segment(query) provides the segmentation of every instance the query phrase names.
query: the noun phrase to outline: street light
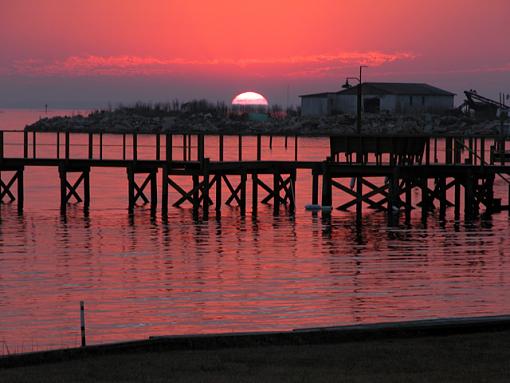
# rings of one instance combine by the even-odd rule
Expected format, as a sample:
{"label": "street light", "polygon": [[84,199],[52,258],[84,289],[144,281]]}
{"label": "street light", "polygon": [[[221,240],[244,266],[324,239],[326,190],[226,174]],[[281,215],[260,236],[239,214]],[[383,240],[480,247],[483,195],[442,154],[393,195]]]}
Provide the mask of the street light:
{"label": "street light", "polygon": [[344,89],[348,89],[352,87],[349,83],[349,80],[354,80],[358,81],[357,98],[357,132],[359,136],[361,134],[361,130],[362,122],[361,124],[362,112],[362,70],[363,68],[367,68],[367,66],[363,65],[362,64],[359,68],[359,77],[347,77],[346,79],[346,83],[342,86]]}

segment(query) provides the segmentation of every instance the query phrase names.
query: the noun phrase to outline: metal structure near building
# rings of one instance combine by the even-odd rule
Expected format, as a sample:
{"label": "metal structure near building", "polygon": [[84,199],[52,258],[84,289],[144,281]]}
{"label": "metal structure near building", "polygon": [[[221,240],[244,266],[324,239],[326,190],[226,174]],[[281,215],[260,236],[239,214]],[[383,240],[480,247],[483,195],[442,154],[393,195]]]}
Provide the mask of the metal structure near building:
{"label": "metal structure near building", "polygon": [[505,104],[505,97],[501,97],[499,102],[480,95],[474,90],[470,90],[464,92],[466,99],[463,104],[462,104],[457,108],[465,113],[469,113],[473,112],[477,117],[482,118],[493,119],[497,117],[501,117],[503,113],[507,115],[510,110],[510,106]]}

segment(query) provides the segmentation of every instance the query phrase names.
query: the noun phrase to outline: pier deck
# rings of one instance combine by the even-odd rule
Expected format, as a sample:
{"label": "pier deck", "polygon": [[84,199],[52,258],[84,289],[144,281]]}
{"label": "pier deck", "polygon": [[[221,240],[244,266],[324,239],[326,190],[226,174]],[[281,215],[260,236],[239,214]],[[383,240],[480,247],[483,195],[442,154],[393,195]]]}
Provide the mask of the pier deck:
{"label": "pier deck", "polygon": [[[224,136],[215,137],[213,147],[206,145],[206,136],[161,134],[144,135],[145,145],[138,145],[139,134],[122,134],[115,138],[123,141],[117,145],[105,145],[102,133],[89,134],[62,132],[47,133],[2,131],[0,135],[0,196],[2,200],[18,201],[18,210],[22,213],[24,198],[23,178],[25,167],[52,167],[58,170],[61,182],[60,204],[63,214],[70,200],[81,202],[86,210],[90,205],[90,171],[94,168],[124,168],[127,174],[129,199],[128,208],[132,212],[138,200],[150,204],[151,212],[156,214],[158,201],[158,172],[161,172],[161,210],[163,215],[167,215],[169,202],[169,189],[174,189],[180,198],[172,202],[175,207],[187,202],[192,204],[195,218],[208,218],[210,206],[220,215],[222,203],[239,205],[241,216],[246,214],[248,181],[251,186],[251,213],[256,216],[258,203],[272,203],[274,215],[280,214],[280,207],[286,205],[289,215],[295,212],[296,172],[311,172],[312,204],[321,205],[324,216],[331,214],[331,208],[346,210],[355,206],[357,221],[361,222],[363,206],[387,212],[390,224],[398,221],[399,212],[403,211],[408,221],[412,209],[421,208],[423,218],[439,204],[439,217],[444,217],[447,208],[454,207],[456,220],[463,209],[466,220],[477,217],[482,207],[487,215],[510,209],[510,164],[506,160],[506,137],[427,137],[420,136],[368,137],[360,136],[330,137],[329,155],[321,160],[301,158],[298,136],[285,141],[285,147],[293,145],[293,159],[264,160],[263,138],[272,145],[272,139],[259,135],[250,138],[256,141],[256,149],[250,154],[256,159],[248,159],[243,150],[243,135],[236,139],[235,160],[225,158]],[[507,196],[494,196],[494,179],[501,177],[509,186]],[[333,206],[333,196],[337,191],[348,194],[353,199],[339,206]],[[187,190],[176,182],[177,175],[191,177],[192,188]],[[412,192],[415,187],[421,191],[421,198],[416,202]],[[447,199],[447,190],[454,188],[454,198]],[[228,198],[223,201],[222,187],[228,192]],[[143,182],[138,183],[136,174],[144,176]],[[80,156],[71,152],[77,148],[81,150]],[[267,175],[272,176],[272,182],[267,182]],[[259,201],[259,192],[266,193]],[[323,186],[319,193],[319,180]],[[144,157],[139,156],[142,148]]]}

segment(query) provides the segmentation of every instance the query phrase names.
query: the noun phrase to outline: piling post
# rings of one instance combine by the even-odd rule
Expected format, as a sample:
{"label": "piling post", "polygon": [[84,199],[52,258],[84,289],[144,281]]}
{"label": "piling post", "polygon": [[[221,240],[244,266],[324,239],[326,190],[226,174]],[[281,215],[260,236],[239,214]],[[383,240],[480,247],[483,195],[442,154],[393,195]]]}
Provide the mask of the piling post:
{"label": "piling post", "polygon": [[221,215],[222,194],[222,175],[217,173],[216,178],[215,191],[216,195],[215,200],[215,208],[216,216],[218,219]]}
{"label": "piling post", "polygon": [[28,156],[28,131],[25,130],[24,133],[24,158],[25,160]]}
{"label": "piling post", "polygon": [[[258,202],[258,174],[253,172],[252,177],[252,214],[253,216],[257,216]],[[261,135],[257,136],[260,137],[260,136]]]}
{"label": "piling post", "polygon": [[203,134],[199,134],[201,135],[197,135],[197,158],[200,163],[203,164],[205,157],[205,147],[204,142],[205,144],[205,138]]}
{"label": "piling post", "polygon": [[[162,176],[162,215],[166,216],[168,213],[168,164],[163,165]],[[168,136],[167,134],[167,138],[168,140]]]}
{"label": "piling post", "polygon": [[332,185],[330,172],[328,164],[331,160],[331,157],[328,157],[328,160],[323,163],[322,174],[322,214],[328,216],[331,214],[332,202]]}
{"label": "piling post", "polygon": [[318,191],[319,175],[313,171],[312,178],[312,204],[317,205],[318,203]]}
{"label": "piling post", "polygon": [[434,137],[434,163],[437,163],[438,161],[438,155],[437,157],[438,151],[437,144],[438,142],[437,137]]}
{"label": "piling post", "polygon": [[23,157],[24,159],[28,158],[28,144],[29,146],[28,137],[28,131],[25,130],[23,133]]}
{"label": "piling post", "polygon": [[290,188],[291,196],[289,206],[289,213],[290,215],[294,215],[296,206],[296,196],[295,198],[296,191],[295,187],[296,183],[296,169],[291,170],[290,179]]}
{"label": "piling post", "polygon": [[32,143],[33,157],[35,160],[36,156],[36,132],[35,129],[32,133]]}
{"label": "piling post", "polygon": [[199,203],[200,203],[199,196],[199,176],[198,174],[194,174],[192,175],[193,185],[193,199],[192,197],[193,203],[193,218],[198,221]]}
{"label": "piling post", "polygon": [[131,166],[127,168],[128,182],[128,210],[131,215],[134,211],[134,207],[135,203],[134,198],[135,189],[134,184],[134,172]]}
{"label": "piling post", "polygon": [[85,323],[85,318],[84,305],[84,301],[80,301],[80,321],[81,341],[81,347],[86,347],[86,342]]}
{"label": "piling post", "polygon": [[298,159],[298,137],[296,134],[294,142],[294,159],[297,163]]}
{"label": "piling post", "polygon": [[17,170],[17,195],[18,199],[17,204],[18,212],[20,215],[23,211],[24,203],[24,169],[22,168]]}
{"label": "piling post", "polygon": [[240,200],[240,213],[243,218],[246,214],[246,193],[247,175],[245,171],[244,170],[241,174],[241,179]]}
{"label": "piling post", "polygon": [[90,168],[88,168],[83,170],[84,174],[83,184],[84,192],[84,211],[88,211],[90,204]]}
{"label": "piling post", "polygon": [[100,132],[99,135],[99,159],[102,160],[103,156],[103,132]]}
{"label": "piling post", "polygon": [[357,177],[356,180],[356,223],[357,225],[361,225],[362,221],[362,202],[363,188],[362,177]]}
{"label": "piling post", "polygon": [[203,158],[203,190],[202,194],[203,210],[203,219],[206,220],[209,218],[209,190],[210,186],[209,181],[209,158],[205,158],[204,160]]}
{"label": "piling post", "polygon": [[288,145],[288,137],[289,136],[285,135],[284,144],[285,149],[287,149]]}
{"label": "piling post", "polygon": [[279,213],[280,195],[279,190],[280,192],[280,176],[279,171],[275,170],[273,174],[273,190],[274,194],[273,203],[274,201],[273,208],[273,215],[278,217]]}
{"label": "piling post", "polygon": [[56,133],[56,158],[59,159],[60,157],[60,133],[58,130]]}
{"label": "piling post", "polygon": [[70,156],[70,135],[69,131],[66,131],[65,134],[65,159],[68,160],[69,160]]}
{"label": "piling post", "polygon": [[4,132],[2,131],[0,131],[0,160],[3,160],[4,156]]}
{"label": "piling post", "polygon": [[138,137],[136,132],[132,134],[133,144],[133,148],[132,146],[133,154],[133,158],[132,156],[133,161],[137,161],[137,144],[138,140],[137,137]]}
{"label": "piling post", "polygon": [[67,174],[64,168],[62,166],[59,168],[60,184],[60,205],[61,213],[65,214],[66,210],[67,200],[67,191],[66,187],[67,181]]}
{"label": "piling post", "polygon": [[150,201],[151,215],[154,216],[156,215],[157,207],[157,168],[155,168],[151,170],[150,176],[151,180],[150,179],[151,189],[151,199]]}
{"label": "piling post", "polygon": [[93,133],[88,132],[88,157],[89,159],[93,159]]}
{"label": "piling post", "polygon": [[160,159],[160,153],[161,147],[160,149],[161,142],[161,138],[159,133],[157,133],[156,136],[156,160],[159,161]]}
{"label": "piling post", "polygon": [[238,160],[241,161],[242,161],[243,148],[242,145],[242,135],[239,135],[238,138]]}
{"label": "piling post", "polygon": [[219,161],[223,161],[224,157],[224,137],[225,136],[221,135],[219,137]]}
{"label": "piling post", "polygon": [[173,147],[173,138],[172,134],[167,133],[166,136],[166,160],[167,162],[172,161],[172,155],[173,155],[172,151]]}
{"label": "piling post", "polygon": [[257,134],[257,161],[260,161],[261,159],[261,135],[259,134]]}
{"label": "piling post", "polygon": [[187,145],[187,141],[186,136],[184,133],[182,136],[182,153],[183,161],[186,161]]}
{"label": "piling post", "polygon": [[273,136],[271,134],[269,137],[269,148],[272,149],[273,140]]}
{"label": "piling post", "polygon": [[192,142],[192,136],[190,133],[188,136],[188,143],[187,147],[188,153],[188,161],[191,161]]}
{"label": "piling post", "polygon": [[447,164],[451,164],[452,162],[452,138],[450,137],[446,137],[445,140],[445,163]]}
{"label": "piling post", "polygon": [[454,193],[454,219],[459,221],[460,217],[460,204],[461,204],[460,200],[461,196],[461,191],[460,186],[461,188],[460,182],[458,178],[455,178]]}
{"label": "piling post", "polygon": [[122,159],[125,160],[126,160],[126,133],[123,133],[122,136]]}

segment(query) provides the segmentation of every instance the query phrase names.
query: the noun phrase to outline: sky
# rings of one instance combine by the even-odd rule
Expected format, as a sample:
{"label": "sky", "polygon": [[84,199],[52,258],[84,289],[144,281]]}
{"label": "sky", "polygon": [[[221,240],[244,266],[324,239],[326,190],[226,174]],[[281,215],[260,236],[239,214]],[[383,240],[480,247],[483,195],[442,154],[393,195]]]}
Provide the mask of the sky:
{"label": "sky", "polygon": [[363,71],[363,81],[398,82],[424,82],[457,93],[456,104],[463,102],[463,90],[476,89],[481,94],[498,99],[500,92],[510,93],[510,0],[259,0],[255,1],[233,0],[0,0],[0,107],[40,107],[47,103],[50,107],[93,108],[139,101],[166,102],[175,99],[185,100],[205,98],[209,100],[230,102],[236,94],[246,91],[260,92],[273,104],[298,104],[300,94],[339,90],[347,77],[359,75],[359,65],[368,65]]}

